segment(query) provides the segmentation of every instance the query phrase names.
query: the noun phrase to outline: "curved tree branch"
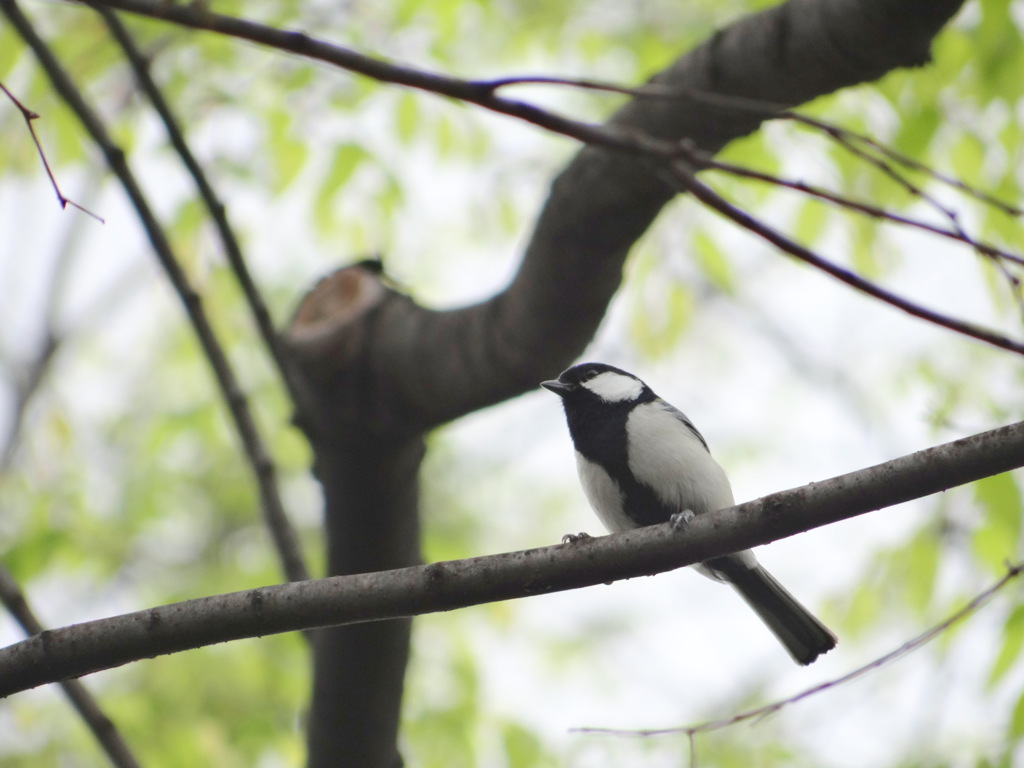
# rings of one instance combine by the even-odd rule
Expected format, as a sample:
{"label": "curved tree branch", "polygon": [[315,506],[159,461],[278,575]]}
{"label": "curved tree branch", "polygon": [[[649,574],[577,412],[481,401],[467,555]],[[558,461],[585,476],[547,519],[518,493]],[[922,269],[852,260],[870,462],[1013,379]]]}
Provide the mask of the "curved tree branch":
{"label": "curved tree branch", "polygon": [[198,599],[48,631],[0,650],[0,697],[41,685],[150,657],[227,641],[313,627],[386,620],[577,588],[666,571],[769,542],[1024,466],[1024,421],[910,454],[878,465],[761,498],[694,519],[680,532],[667,523],[567,544],[435,564],[286,584]]}

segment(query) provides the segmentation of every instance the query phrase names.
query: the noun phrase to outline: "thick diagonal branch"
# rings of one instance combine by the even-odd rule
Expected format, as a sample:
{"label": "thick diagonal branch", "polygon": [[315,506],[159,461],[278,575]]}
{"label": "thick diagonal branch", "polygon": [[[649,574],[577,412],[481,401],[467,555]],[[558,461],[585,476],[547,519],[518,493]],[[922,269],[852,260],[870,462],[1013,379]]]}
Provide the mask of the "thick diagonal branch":
{"label": "thick diagonal branch", "polygon": [[227,641],[319,626],[373,622],[577,588],[671,570],[742,549],[753,547],[1024,466],[1024,421],[916,452],[878,465],[778,493],[695,518],[681,533],[668,523],[562,545],[407,568],[279,585],[208,597],[48,631],[0,650],[0,698],[43,684],[82,675],[150,657]]}

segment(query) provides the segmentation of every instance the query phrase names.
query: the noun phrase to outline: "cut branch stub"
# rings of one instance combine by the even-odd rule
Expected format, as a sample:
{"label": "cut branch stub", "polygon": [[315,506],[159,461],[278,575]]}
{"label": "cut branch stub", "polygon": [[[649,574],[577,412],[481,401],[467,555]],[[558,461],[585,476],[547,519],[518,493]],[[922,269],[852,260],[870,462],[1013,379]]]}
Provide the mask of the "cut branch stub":
{"label": "cut branch stub", "polygon": [[293,369],[299,409],[298,423],[314,443],[328,442],[337,427],[348,426],[375,433],[396,431],[396,416],[380,399],[381,388],[376,386],[372,363],[375,328],[382,309],[396,303],[411,304],[410,299],[387,285],[373,265],[361,263],[339,269],[321,279],[302,299],[284,336],[285,348]]}
{"label": "cut branch stub", "polygon": [[376,271],[364,264],[342,268],[324,277],[305,296],[296,311],[288,331],[288,342],[292,351],[305,359],[315,359],[338,350],[343,356],[354,344],[353,330],[358,332],[364,317],[385,300],[387,290],[383,285]]}

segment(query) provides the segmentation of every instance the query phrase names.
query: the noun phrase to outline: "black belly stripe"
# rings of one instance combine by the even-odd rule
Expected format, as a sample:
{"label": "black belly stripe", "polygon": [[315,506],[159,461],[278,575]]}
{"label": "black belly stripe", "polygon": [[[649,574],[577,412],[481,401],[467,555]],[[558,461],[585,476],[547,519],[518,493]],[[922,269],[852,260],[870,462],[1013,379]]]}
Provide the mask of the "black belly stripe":
{"label": "black belly stripe", "polygon": [[599,414],[582,412],[569,415],[567,421],[576,448],[584,457],[604,468],[618,485],[623,496],[625,514],[639,527],[667,522],[671,515],[682,510],[670,508],[662,503],[651,488],[638,481],[628,467],[626,428],[626,423],[635,402],[628,402],[618,406],[605,406]]}

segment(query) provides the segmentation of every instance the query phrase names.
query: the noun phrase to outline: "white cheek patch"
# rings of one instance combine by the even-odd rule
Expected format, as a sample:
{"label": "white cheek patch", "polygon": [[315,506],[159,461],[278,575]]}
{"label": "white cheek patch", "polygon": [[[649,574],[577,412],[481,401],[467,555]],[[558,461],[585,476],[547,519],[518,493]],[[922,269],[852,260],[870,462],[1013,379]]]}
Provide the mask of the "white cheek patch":
{"label": "white cheek patch", "polygon": [[594,393],[607,402],[619,402],[635,400],[639,397],[643,389],[643,383],[632,377],[612,372],[604,372],[592,379],[583,382],[582,386]]}
{"label": "white cheek patch", "polygon": [[635,528],[636,524],[627,517],[623,508],[623,495],[619,486],[615,481],[600,465],[592,462],[576,451],[577,470],[585,496],[606,529],[611,533]]}

